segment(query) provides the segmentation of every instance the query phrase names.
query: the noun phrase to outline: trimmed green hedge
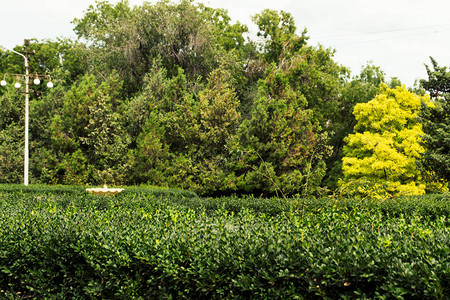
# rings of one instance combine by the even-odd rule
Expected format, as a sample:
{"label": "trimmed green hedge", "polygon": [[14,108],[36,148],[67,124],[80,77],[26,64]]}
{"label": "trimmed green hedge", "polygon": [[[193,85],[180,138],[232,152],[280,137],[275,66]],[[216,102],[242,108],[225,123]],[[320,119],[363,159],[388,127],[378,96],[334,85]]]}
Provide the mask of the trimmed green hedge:
{"label": "trimmed green hedge", "polygon": [[193,198],[189,199],[177,197],[167,198],[163,200],[171,205],[195,209],[202,209],[213,212],[218,209],[222,209],[236,213],[247,209],[259,213],[264,213],[270,215],[275,215],[292,210],[299,213],[310,212],[318,212],[331,209],[348,211],[362,209],[376,209],[391,217],[394,215],[398,216],[402,214],[418,214],[424,217],[433,219],[443,216],[450,216],[450,194],[438,194],[434,195],[412,196],[384,200],[333,198],[323,198],[319,199],[309,198],[258,198],[250,196],[239,197],[199,198]]}
{"label": "trimmed green hedge", "polygon": [[[50,193],[55,194],[85,194],[87,187],[83,186],[50,185],[31,185],[27,186],[16,184],[0,184],[0,192],[10,192],[33,193],[41,193],[46,194]],[[149,186],[127,186],[122,194],[149,194],[157,196],[170,196],[193,197],[198,197],[196,193],[190,191],[178,189],[173,189]]]}
{"label": "trimmed green hedge", "polygon": [[77,186],[55,185],[30,185],[26,186],[22,184],[0,184],[0,193],[4,192],[11,193],[41,193],[46,194],[50,193],[57,194],[75,194],[84,193],[86,188],[81,186]]}
{"label": "trimmed green hedge", "polygon": [[161,197],[140,192],[107,196],[97,196],[84,193],[29,193],[0,191],[0,288],[5,296],[21,295],[19,297],[96,299],[105,298],[187,298],[194,299],[261,298],[271,299],[288,298],[372,298],[445,299],[450,296],[450,257],[448,215],[442,207],[448,207],[449,198],[436,199],[438,209],[426,210],[415,202],[418,198],[403,199],[375,204],[353,200],[334,201],[323,199],[278,199],[232,198],[210,199],[179,197]]}

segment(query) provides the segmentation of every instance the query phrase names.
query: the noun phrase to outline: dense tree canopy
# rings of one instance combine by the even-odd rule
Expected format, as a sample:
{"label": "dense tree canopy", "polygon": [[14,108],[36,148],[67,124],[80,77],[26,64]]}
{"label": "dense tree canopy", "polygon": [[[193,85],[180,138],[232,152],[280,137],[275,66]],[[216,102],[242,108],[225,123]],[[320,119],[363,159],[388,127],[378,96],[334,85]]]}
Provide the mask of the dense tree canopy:
{"label": "dense tree canopy", "polygon": [[356,120],[353,113],[354,106],[358,103],[365,103],[373,99],[380,91],[380,84],[385,82],[383,70],[369,62],[367,65],[363,67],[359,75],[354,76],[351,80],[346,80],[341,89],[337,89],[341,92],[336,106],[328,110],[331,112],[333,123],[327,123],[330,133],[330,143],[333,148],[333,152],[326,160],[328,169],[324,183],[327,186],[332,189],[338,188],[338,180],[343,177],[342,170],[342,162],[344,142],[344,138],[354,131],[353,129],[356,124]]}
{"label": "dense tree canopy", "polygon": [[152,4],[145,2],[140,6],[130,7],[127,1],[122,1],[114,5],[104,2],[97,2],[89,7],[83,18],[74,20],[75,30],[79,37],[87,41],[86,55],[92,72],[109,73],[113,70],[117,70],[124,83],[123,92],[127,95],[131,95],[140,90],[146,73],[151,69],[153,59],[158,58],[170,76],[176,74],[178,67],[182,68],[188,78],[194,80],[199,76],[206,78],[208,73],[218,66],[222,58],[226,57],[226,51],[239,50],[244,47],[244,41],[243,34],[247,31],[247,27],[238,23],[230,24],[231,20],[224,10],[215,10],[189,0],[184,0],[179,3],[173,3],[169,1],[162,1]]}
{"label": "dense tree canopy", "polygon": [[347,136],[347,144],[344,150],[343,167],[344,178],[341,183],[343,187],[349,189],[349,194],[358,194],[379,197],[394,196],[425,193],[426,184],[417,165],[424,150],[419,141],[423,134],[422,125],[417,119],[417,113],[421,106],[421,102],[431,104],[428,98],[417,96],[406,90],[403,86],[392,89],[383,83],[381,93],[372,100],[366,103],[360,103],[355,106],[354,112],[357,122],[354,129],[355,133]]}
{"label": "dense tree canopy", "polygon": [[[30,96],[30,177],[32,183],[88,184],[149,184],[190,189],[202,194],[245,193],[272,195],[320,195],[336,187],[340,177],[346,182],[362,177],[369,178],[377,184],[385,184],[388,177],[390,193],[410,190],[423,193],[424,177],[448,178],[448,169],[438,167],[448,166],[448,152],[441,142],[449,131],[441,124],[448,124],[448,72],[433,62],[434,71],[429,71],[430,79],[422,84],[432,97],[432,102],[425,101],[421,118],[425,134],[424,144],[417,144],[422,127],[415,118],[418,98],[405,90],[397,79],[392,79],[388,88],[382,71],[371,63],[363,67],[360,74],[352,77],[349,70],[334,61],[334,50],[308,44],[307,29],[299,31],[290,12],[265,10],[251,18],[259,30],[255,39],[249,37],[247,25],[232,21],[226,10],[212,8],[192,0],[162,1],[132,7],[126,0],[113,4],[106,1],[97,1],[86,9],[84,16],[73,21],[78,40],[32,41],[29,47],[36,54],[31,57],[30,72],[51,75],[56,88],[49,90],[43,86],[34,86]],[[23,95],[9,85],[0,89],[0,182],[20,182],[23,168]],[[0,51],[0,73],[24,73],[23,58],[8,51]],[[420,173],[415,164],[428,146],[422,166],[429,171]],[[369,166],[363,158],[372,157],[376,163]],[[353,130],[344,149],[344,140]],[[16,46],[15,51],[22,51],[24,47]]]}
{"label": "dense tree canopy", "polygon": [[437,180],[441,179],[450,182],[450,71],[445,67],[440,67],[435,60],[431,58],[433,69],[432,71],[427,65],[427,70],[429,79],[421,81],[423,88],[429,92],[433,101],[433,105],[427,105],[427,103],[423,103],[422,110],[420,114],[420,119],[423,124],[423,129],[425,134],[423,138],[423,144],[425,149],[423,166],[425,173]]}

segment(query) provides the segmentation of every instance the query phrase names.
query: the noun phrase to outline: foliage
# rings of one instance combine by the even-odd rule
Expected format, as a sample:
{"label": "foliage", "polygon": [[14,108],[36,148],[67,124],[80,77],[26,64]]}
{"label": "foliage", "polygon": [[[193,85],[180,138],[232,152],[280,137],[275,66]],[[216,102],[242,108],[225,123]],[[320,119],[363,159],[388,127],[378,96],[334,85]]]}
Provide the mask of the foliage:
{"label": "foliage", "polygon": [[23,182],[24,156],[24,99],[15,90],[12,83],[10,85],[6,87],[4,93],[0,95],[0,105],[2,108],[0,111],[0,182],[5,183]]}
{"label": "foliage", "polygon": [[[134,184],[145,183],[192,189],[202,194],[214,194],[240,192],[274,194],[282,184],[285,193],[315,193],[325,172],[323,157],[327,152],[325,125],[338,101],[340,68],[332,59],[332,50],[306,46],[306,30],[297,36],[293,18],[289,13],[266,10],[254,17],[264,46],[258,48],[256,43],[244,38],[247,26],[232,22],[226,11],[185,0],[178,3],[166,1],[132,7],[125,0],[116,4],[97,2],[88,8],[83,17],[73,21],[75,31],[80,39],[76,42],[61,40],[42,44],[34,43],[30,46],[38,55],[32,58],[32,69],[40,73],[52,72],[60,81],[54,91],[35,94],[31,101],[31,182],[77,184],[109,182]],[[276,106],[279,100],[285,119],[262,125],[269,126],[276,125],[268,136],[265,154],[257,143],[243,141],[253,139],[250,127],[257,126],[259,115],[265,109],[264,98],[268,96],[257,80],[265,79],[264,85],[276,89],[276,76],[286,77],[286,89],[292,89],[293,97],[306,98],[297,103],[282,91],[270,105]],[[20,106],[5,110],[4,128],[20,117]],[[6,53],[8,61],[2,62],[2,66],[20,67],[15,56]],[[3,103],[15,103],[9,91]],[[274,151],[275,157],[266,158],[267,151]],[[247,178],[253,178],[249,186],[245,187]],[[286,126],[294,126],[296,133],[290,131]],[[267,162],[255,161],[255,155]]]}
{"label": "foliage", "polygon": [[[370,62],[352,80],[347,69],[334,61],[335,50],[307,45],[307,30],[299,31],[290,12],[266,9],[251,18],[258,28],[257,39],[252,40],[246,25],[232,21],[226,10],[212,8],[191,0],[174,1],[163,0],[131,7],[128,1],[113,3],[99,1],[88,7],[83,16],[73,21],[74,29],[79,39],[31,40],[30,72],[51,75],[56,88],[49,90],[43,85],[33,87],[30,96],[30,177],[31,183],[72,184],[148,184],[190,189],[202,195],[218,195],[238,193],[273,195],[323,195],[337,188],[338,179],[344,177],[341,171],[344,140],[357,122],[352,115],[354,106],[374,98],[385,80],[384,73]],[[0,160],[0,182],[20,182],[22,143],[18,135],[23,122],[23,95],[9,85],[0,89]],[[23,58],[9,51],[0,51],[0,72],[24,73]],[[426,171],[421,176],[432,184],[427,185],[427,191],[439,191],[445,183],[433,177],[443,177],[431,168],[428,158],[422,163]],[[438,139],[432,142],[438,146],[445,138],[444,134],[431,134]],[[400,81],[394,77],[389,83],[392,88],[400,85]],[[422,184],[421,178],[408,178],[418,185]],[[445,154],[439,156],[441,165],[445,167]],[[18,45],[15,50],[24,52],[24,47]],[[367,184],[367,177],[358,183]],[[416,88],[417,93],[425,92]]]}
{"label": "foliage", "polygon": [[0,132],[0,182],[5,183],[11,183],[23,181],[23,152],[24,146],[23,131],[22,126],[18,126],[13,123],[12,124]]}
{"label": "foliage", "polygon": [[163,66],[168,72],[169,76],[175,75],[179,66],[184,70],[189,79],[195,80],[199,76],[203,76],[218,66],[218,59],[224,55],[226,50],[231,50],[243,46],[243,33],[247,31],[246,27],[238,23],[231,25],[229,17],[224,10],[215,10],[189,0],[183,0],[176,4],[169,1],[160,1],[155,4],[144,3],[131,9],[126,1],[119,2],[115,6],[106,2],[97,2],[95,6],[90,6],[83,18],[74,20],[75,30],[79,37],[86,39],[90,45],[86,53],[88,59],[93,63],[89,64],[100,72],[108,74],[112,70],[119,70],[119,76],[124,82],[124,91],[127,95],[131,95],[140,90],[145,74],[151,69],[153,59],[160,58]]}
{"label": "foliage", "polygon": [[229,51],[235,50],[242,51],[247,47],[245,40],[243,35],[248,32],[248,27],[240,23],[239,21],[234,24],[230,24],[231,18],[225,9],[215,9],[199,4],[199,7],[206,18],[212,26],[214,31],[215,39],[220,46],[224,48],[224,50]]}
{"label": "foliage", "polygon": [[265,9],[260,14],[256,14],[252,19],[259,29],[257,36],[262,37],[263,39],[262,46],[262,50],[264,54],[264,59],[269,63],[273,62],[278,63],[281,57],[282,52],[284,52],[287,45],[290,44],[293,52],[297,52],[301,47],[305,45],[308,38],[306,36],[306,28],[299,37],[296,33],[296,28],[294,20],[292,16],[289,12],[282,11],[278,12],[270,9]]}
{"label": "foliage", "polygon": [[[202,193],[219,191],[228,188],[221,183],[227,176],[224,172],[227,167],[225,163],[228,154],[227,145],[239,125],[240,117],[238,110],[239,102],[229,83],[229,74],[223,69],[214,70],[210,75],[206,84],[196,95],[188,92],[187,81],[183,70],[179,69],[179,74],[172,78],[167,78],[165,69],[156,69],[152,75],[147,75],[148,85],[141,97],[135,99],[137,105],[129,113],[137,116],[137,119],[130,119],[130,122],[145,122],[144,129],[138,138],[136,150],[131,154],[133,175],[136,179],[162,185],[173,185],[175,180],[183,183],[181,187],[192,189]],[[134,110],[143,109],[142,113]],[[133,128],[140,128],[138,124]]]}
{"label": "foliage", "polygon": [[379,67],[375,66],[372,62],[368,62],[361,70],[359,75],[352,77],[351,80],[347,79],[350,75],[343,73],[345,80],[340,90],[341,96],[337,98],[336,104],[332,106],[329,105],[329,101],[323,101],[324,105],[329,111],[329,122],[326,127],[330,133],[330,143],[333,147],[333,154],[326,160],[328,171],[323,183],[333,190],[338,189],[338,179],[343,178],[342,167],[343,148],[345,144],[344,139],[353,132],[353,128],[356,124],[356,120],[353,114],[354,106],[358,103],[365,103],[373,99],[380,91],[380,84],[385,82],[385,74]]}
{"label": "foliage", "polygon": [[[33,194],[39,196],[51,194],[52,195],[58,195],[62,196],[53,200],[57,201],[61,200],[61,205],[64,205],[71,201],[70,199],[70,195],[86,195],[86,186],[75,185],[56,185],[34,184],[26,186],[17,184],[0,184],[0,192],[5,193],[14,193],[22,195],[25,194]],[[126,186],[121,195],[127,195],[127,197],[133,197],[133,195],[144,195],[147,197],[153,196],[158,197],[168,197],[175,201],[182,201],[191,198],[196,198],[198,197],[194,192],[185,190],[164,188],[160,187],[142,185],[140,186]],[[80,204],[86,204],[80,202]]]}
{"label": "foliage", "polygon": [[[56,41],[46,40],[39,41],[35,39],[30,39],[29,50],[30,55],[29,64],[29,70],[30,74],[44,74],[51,75],[53,83],[58,84],[62,83],[67,84],[72,84],[81,75],[85,73],[86,65],[79,50],[84,46],[77,42],[67,39],[58,38]],[[24,59],[17,54],[10,52],[4,53],[0,50],[1,57],[0,73],[25,74]],[[36,86],[34,84],[31,88],[31,93],[32,97],[39,98],[43,92],[47,90],[44,84]],[[25,53],[24,47],[17,46],[14,51]],[[0,95],[3,94],[3,89],[0,89]]]}
{"label": "foliage", "polygon": [[[425,184],[416,163],[424,149],[419,143],[419,139],[422,134],[421,125],[417,120],[417,112],[420,108],[421,101],[429,102],[428,98],[416,96],[408,91],[403,87],[392,89],[385,85],[381,85],[382,92],[369,102],[357,104],[353,110],[357,121],[354,129],[355,133],[348,136],[347,145],[344,149],[343,168],[344,178],[340,185],[351,195],[365,195],[384,198],[388,196],[394,196],[412,194],[421,194],[425,192]],[[364,181],[368,182],[368,186],[364,186]]]}
{"label": "foliage", "polygon": [[431,58],[433,69],[432,71],[427,65],[428,80],[421,80],[422,87],[429,92],[433,102],[433,105],[422,103],[422,109],[419,115],[420,120],[423,125],[424,136],[423,137],[423,144],[426,149],[423,158],[423,169],[425,174],[435,180],[440,180],[446,186],[450,181],[450,72],[448,72],[446,67],[439,67],[436,61]]}
{"label": "foliage", "polygon": [[[0,191],[0,284],[3,293],[22,297],[95,299],[104,298],[210,298],[214,299],[260,297],[283,298],[396,298],[446,299],[450,293],[449,249],[446,242],[448,238],[448,214],[436,215],[435,219],[429,219],[426,212],[403,213],[386,206],[386,211],[380,210],[377,205],[367,206],[356,201],[349,207],[323,202],[312,200],[305,209],[282,211],[271,215],[246,209],[249,199],[240,199],[244,208],[236,213],[220,208],[207,211],[200,205],[194,208],[173,205],[169,197],[156,198],[148,194],[121,194],[109,197],[74,193],[61,194],[47,193],[44,188],[37,193],[10,191]],[[448,203],[448,198],[429,203]],[[192,202],[205,200],[200,198],[189,198]],[[410,200],[399,203],[400,208]],[[272,199],[276,203],[281,199]]]}
{"label": "foliage", "polygon": [[[325,103],[331,106],[336,104],[339,87],[339,67],[331,60],[332,52],[321,48],[305,47],[294,53],[295,45],[286,44],[281,56],[282,60],[279,64],[273,63],[267,68],[265,78],[259,82],[259,87],[250,118],[242,122],[239,131],[239,144],[236,143],[235,150],[242,154],[237,164],[237,172],[241,174],[241,189],[258,190],[266,194],[285,193],[290,194],[301,193],[306,195],[317,194],[318,188],[325,173],[324,156],[329,154],[330,148],[327,144],[327,133],[323,129],[323,124],[330,116],[331,109],[325,109]],[[320,64],[321,68],[316,67]]]}
{"label": "foliage", "polygon": [[240,103],[235,92],[229,83],[230,77],[225,71],[218,69],[211,72],[205,89],[199,93],[198,112],[199,126],[197,131],[199,144],[197,144],[198,148],[191,147],[195,152],[194,156],[198,162],[200,175],[201,181],[199,185],[203,187],[209,194],[232,190],[235,183],[232,181],[233,177],[229,170],[230,166],[229,146],[232,140],[236,135],[237,129],[240,123],[240,115],[238,108]]}
{"label": "foliage", "polygon": [[127,140],[121,125],[120,114],[121,106],[116,94],[120,84],[116,77],[112,77],[98,85],[93,75],[85,75],[78,84],[65,93],[63,103],[57,103],[58,109],[56,114],[48,116],[49,126],[46,130],[49,134],[41,137],[47,140],[47,150],[39,154],[40,161],[36,161],[36,168],[44,178],[49,176],[50,182],[70,184],[99,183],[106,181],[110,183],[118,183],[122,181],[120,167],[126,153]]}
{"label": "foliage", "polygon": [[20,123],[24,124],[24,113],[25,101],[15,90],[12,84],[6,88],[4,94],[0,96],[0,104],[2,108],[0,112],[0,131],[5,129],[12,124],[16,124]]}

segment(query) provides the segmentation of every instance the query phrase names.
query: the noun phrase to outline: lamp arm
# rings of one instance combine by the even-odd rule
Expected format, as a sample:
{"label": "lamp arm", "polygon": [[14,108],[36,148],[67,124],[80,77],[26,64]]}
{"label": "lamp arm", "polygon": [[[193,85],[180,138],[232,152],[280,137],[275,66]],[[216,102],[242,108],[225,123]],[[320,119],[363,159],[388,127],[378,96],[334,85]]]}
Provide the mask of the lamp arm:
{"label": "lamp arm", "polygon": [[5,50],[10,51],[23,57],[25,61],[25,67],[28,68],[28,58],[24,55],[23,54],[11,49],[5,47],[1,45],[0,44],[0,48],[4,49]]}

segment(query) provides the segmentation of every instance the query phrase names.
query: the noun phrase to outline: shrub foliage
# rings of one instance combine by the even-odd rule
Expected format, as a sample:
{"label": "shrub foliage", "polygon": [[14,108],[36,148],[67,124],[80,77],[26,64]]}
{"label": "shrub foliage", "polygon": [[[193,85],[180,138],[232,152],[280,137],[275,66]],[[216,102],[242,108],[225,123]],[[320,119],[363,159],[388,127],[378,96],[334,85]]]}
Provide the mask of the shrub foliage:
{"label": "shrub foliage", "polygon": [[[112,197],[95,196],[80,192],[54,193],[42,188],[27,192],[12,189],[0,191],[0,287],[4,295],[43,298],[54,297],[83,299],[110,298],[276,298],[353,298],[360,297],[379,298],[444,299],[450,295],[449,226],[448,214],[450,199],[444,195],[433,198],[428,196],[391,199],[378,206],[368,200],[342,200],[335,202],[329,199],[274,199],[234,198],[206,199],[178,194],[159,196],[137,189]],[[419,207],[428,202],[427,210]]]}

